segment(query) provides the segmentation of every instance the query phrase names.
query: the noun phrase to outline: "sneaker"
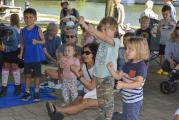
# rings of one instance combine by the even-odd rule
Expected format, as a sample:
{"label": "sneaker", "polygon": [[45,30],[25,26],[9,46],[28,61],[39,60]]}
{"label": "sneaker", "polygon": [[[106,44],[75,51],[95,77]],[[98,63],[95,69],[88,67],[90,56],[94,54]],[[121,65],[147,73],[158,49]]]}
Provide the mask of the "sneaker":
{"label": "sneaker", "polygon": [[39,102],[40,100],[39,93],[37,92],[35,93],[34,94],[34,102]]}
{"label": "sneaker", "polygon": [[169,74],[170,73],[164,71],[163,70],[162,75],[164,75],[168,76]]}
{"label": "sneaker", "polygon": [[23,101],[29,101],[31,98],[30,93],[26,92],[24,94],[20,99]]}
{"label": "sneaker", "polygon": [[159,69],[157,72],[157,74],[161,75],[163,73],[163,69]]}

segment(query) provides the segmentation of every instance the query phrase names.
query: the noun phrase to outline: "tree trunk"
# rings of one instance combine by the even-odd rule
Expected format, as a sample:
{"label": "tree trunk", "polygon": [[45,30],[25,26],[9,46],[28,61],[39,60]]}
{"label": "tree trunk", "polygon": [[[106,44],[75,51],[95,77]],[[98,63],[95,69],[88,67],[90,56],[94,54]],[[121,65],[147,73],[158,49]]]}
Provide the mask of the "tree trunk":
{"label": "tree trunk", "polygon": [[112,16],[113,14],[114,5],[113,4],[113,0],[106,0],[106,7],[105,12],[105,16]]}

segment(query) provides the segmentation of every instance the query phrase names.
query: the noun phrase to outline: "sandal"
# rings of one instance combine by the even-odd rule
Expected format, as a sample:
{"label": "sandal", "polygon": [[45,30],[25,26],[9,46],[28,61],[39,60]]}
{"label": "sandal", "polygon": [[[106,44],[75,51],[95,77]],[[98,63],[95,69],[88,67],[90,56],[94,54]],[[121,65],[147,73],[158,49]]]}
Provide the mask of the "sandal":
{"label": "sandal", "polygon": [[61,112],[57,112],[52,116],[51,120],[63,120],[64,118],[64,114]]}
{"label": "sandal", "polygon": [[64,114],[61,112],[57,112],[56,107],[53,103],[49,102],[46,102],[46,106],[48,113],[49,117],[50,115],[51,120],[63,120],[64,118]]}
{"label": "sandal", "polygon": [[56,108],[54,104],[50,102],[46,102],[46,107],[48,114],[50,117],[51,119],[52,117],[56,112]]}

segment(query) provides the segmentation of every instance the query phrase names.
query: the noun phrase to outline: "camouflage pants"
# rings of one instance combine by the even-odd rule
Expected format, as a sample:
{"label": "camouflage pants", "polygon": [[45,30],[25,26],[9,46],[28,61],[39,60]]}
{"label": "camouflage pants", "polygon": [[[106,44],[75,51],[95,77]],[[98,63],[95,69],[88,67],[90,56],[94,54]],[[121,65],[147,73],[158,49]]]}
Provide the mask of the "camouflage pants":
{"label": "camouflage pants", "polygon": [[108,77],[104,78],[96,78],[96,81],[97,85],[96,83],[97,93],[97,97],[98,103],[100,106],[100,115],[103,116],[104,119],[102,120],[111,120],[112,118],[114,107],[114,97],[113,93],[114,79],[111,77]]}

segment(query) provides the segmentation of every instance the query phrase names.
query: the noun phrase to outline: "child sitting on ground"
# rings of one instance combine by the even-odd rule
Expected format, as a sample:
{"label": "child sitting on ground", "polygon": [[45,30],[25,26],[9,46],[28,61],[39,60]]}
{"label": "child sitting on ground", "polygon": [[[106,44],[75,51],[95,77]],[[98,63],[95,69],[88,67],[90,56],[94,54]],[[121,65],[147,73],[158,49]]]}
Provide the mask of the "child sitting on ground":
{"label": "child sitting on ground", "polygon": [[64,102],[67,104],[71,103],[72,102],[76,99],[78,95],[77,86],[77,79],[74,73],[71,72],[70,67],[72,65],[80,66],[80,60],[76,57],[77,55],[75,48],[75,45],[71,43],[67,44],[65,46],[64,56],[61,57],[59,63],[59,68],[60,66],[59,70],[60,70],[59,72],[60,76],[58,77],[61,77],[63,81],[63,84],[64,88],[62,89],[62,93],[64,98]]}

